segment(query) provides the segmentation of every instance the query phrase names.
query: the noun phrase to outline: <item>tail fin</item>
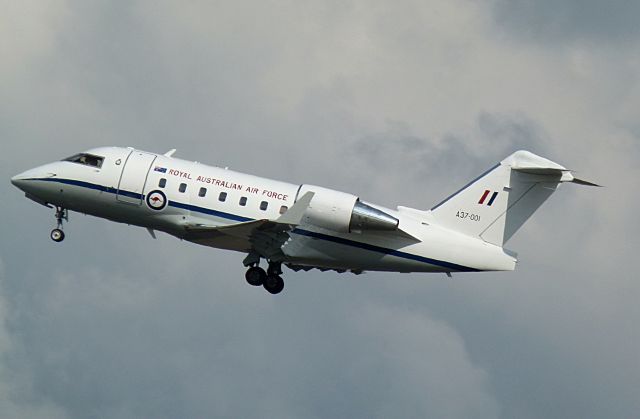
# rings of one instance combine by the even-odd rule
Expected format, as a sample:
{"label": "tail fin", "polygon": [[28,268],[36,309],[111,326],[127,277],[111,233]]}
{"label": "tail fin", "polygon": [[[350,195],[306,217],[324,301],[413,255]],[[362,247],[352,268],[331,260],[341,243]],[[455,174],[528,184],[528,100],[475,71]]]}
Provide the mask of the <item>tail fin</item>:
{"label": "tail fin", "polygon": [[527,151],[517,151],[449,197],[431,209],[432,218],[434,222],[446,228],[454,230],[473,237],[478,237],[486,242],[501,246],[510,239],[513,235],[548,198],[557,188],[560,183],[571,182],[584,185],[599,186],[594,184],[574,178],[570,171],[558,164]]}

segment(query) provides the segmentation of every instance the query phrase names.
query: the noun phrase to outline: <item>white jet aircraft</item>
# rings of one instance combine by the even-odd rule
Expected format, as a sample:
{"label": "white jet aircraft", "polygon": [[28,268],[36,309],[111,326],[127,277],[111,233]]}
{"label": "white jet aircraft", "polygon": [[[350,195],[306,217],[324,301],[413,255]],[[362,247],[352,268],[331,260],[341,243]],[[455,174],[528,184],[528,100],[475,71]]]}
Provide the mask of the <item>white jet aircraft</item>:
{"label": "white jet aircraft", "polygon": [[[175,150],[160,154],[119,147],[104,147],[94,149],[26,171],[12,178],[11,182],[26,193],[26,197],[55,210],[57,227],[51,231],[51,239],[60,243],[65,237],[62,228],[70,210],[146,228],[155,239],[155,229],[197,244],[248,253],[243,262],[248,269],[245,276],[249,284],[264,287],[269,293],[276,294],[283,290],[282,263],[296,271],[314,268],[359,274],[366,271],[423,272],[466,272],[515,270],[516,254],[503,248],[504,244],[557,188],[560,183],[569,182],[598,186],[575,178],[570,171],[558,164],[526,151],[517,151],[443,201],[426,211],[399,206],[394,210],[363,201],[355,195],[312,185],[280,182],[172,157]],[[262,258],[269,264],[266,271],[259,266]]]}

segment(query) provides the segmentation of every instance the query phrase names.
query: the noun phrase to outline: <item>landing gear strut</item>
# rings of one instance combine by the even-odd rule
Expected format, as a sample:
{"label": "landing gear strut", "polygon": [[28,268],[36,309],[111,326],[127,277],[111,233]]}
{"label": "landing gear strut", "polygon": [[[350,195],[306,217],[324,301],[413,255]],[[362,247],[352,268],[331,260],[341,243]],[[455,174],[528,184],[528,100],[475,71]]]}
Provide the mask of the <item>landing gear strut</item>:
{"label": "landing gear strut", "polygon": [[252,260],[252,266],[246,271],[245,278],[248,283],[253,286],[263,286],[266,291],[272,294],[278,294],[284,289],[284,282],[281,276],[282,272],[280,263],[270,262],[267,271],[258,266],[259,260],[256,262]]}
{"label": "landing gear strut", "polygon": [[51,231],[50,236],[53,241],[58,242],[62,242],[65,237],[64,231],[62,230],[63,226],[63,221],[68,221],[68,211],[61,207],[56,207],[56,213],[55,215],[57,223],[57,227]]}

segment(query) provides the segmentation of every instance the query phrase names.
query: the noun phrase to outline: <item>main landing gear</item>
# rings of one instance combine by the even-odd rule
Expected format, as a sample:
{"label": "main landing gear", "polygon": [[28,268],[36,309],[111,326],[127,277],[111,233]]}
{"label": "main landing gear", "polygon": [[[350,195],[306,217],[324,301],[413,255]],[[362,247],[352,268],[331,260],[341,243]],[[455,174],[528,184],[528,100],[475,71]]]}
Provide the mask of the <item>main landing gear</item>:
{"label": "main landing gear", "polygon": [[255,264],[248,269],[245,275],[245,277],[248,283],[253,286],[263,286],[268,293],[275,294],[280,293],[284,287],[284,282],[281,276],[282,272],[280,263],[270,262],[267,271]]}
{"label": "main landing gear", "polygon": [[53,241],[58,242],[62,242],[65,237],[64,231],[62,230],[63,226],[63,221],[68,221],[68,211],[61,207],[56,207],[56,211],[55,215],[57,223],[57,227],[51,231],[50,236]]}

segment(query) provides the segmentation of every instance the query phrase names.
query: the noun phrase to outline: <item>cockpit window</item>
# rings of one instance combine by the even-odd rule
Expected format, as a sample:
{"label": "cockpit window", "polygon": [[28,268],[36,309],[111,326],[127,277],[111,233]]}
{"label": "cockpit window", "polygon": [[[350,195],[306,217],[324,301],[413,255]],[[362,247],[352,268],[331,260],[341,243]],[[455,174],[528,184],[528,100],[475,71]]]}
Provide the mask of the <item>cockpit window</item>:
{"label": "cockpit window", "polygon": [[92,167],[99,168],[101,167],[104,160],[104,157],[94,155],[85,153],[80,153],[67,158],[63,160],[80,164]]}

